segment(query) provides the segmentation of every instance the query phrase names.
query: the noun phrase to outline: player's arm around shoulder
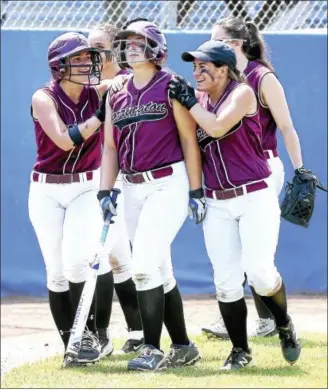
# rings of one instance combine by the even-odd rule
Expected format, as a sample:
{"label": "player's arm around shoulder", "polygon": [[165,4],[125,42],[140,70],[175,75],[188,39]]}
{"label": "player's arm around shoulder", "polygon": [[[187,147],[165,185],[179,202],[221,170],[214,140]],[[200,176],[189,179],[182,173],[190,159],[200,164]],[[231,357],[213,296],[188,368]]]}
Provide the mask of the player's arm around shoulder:
{"label": "player's arm around shoulder", "polygon": [[39,122],[41,126],[44,131],[53,142],[60,148],[65,151],[67,151],[73,148],[73,143],[67,132],[67,128],[61,119],[58,113],[54,100],[42,90],[37,90],[32,97],[32,105],[33,117]]}
{"label": "player's arm around shoulder", "polygon": [[123,88],[125,84],[132,76],[131,74],[127,74],[123,75],[118,75],[116,76],[112,79],[106,79],[102,80],[98,86],[96,86],[97,89],[101,97],[102,96],[108,91],[111,93],[114,93],[119,91]]}
{"label": "player's arm around shoulder", "polygon": [[195,104],[190,111],[193,116],[197,121],[202,129],[204,129],[208,134],[214,138],[218,138],[223,136],[237,124],[241,121],[244,116],[255,113],[257,109],[257,101],[256,96],[251,87],[245,84],[241,84],[233,90],[227,98],[227,103],[225,101],[216,114],[209,112],[199,104]]}
{"label": "player's arm around shoulder", "polygon": [[200,150],[198,145],[196,133],[196,122],[185,107],[180,104],[176,99],[171,100],[173,112],[177,127],[182,147],[183,152],[188,175],[189,179],[190,189],[194,190],[198,189],[202,187],[202,174]]}
{"label": "player's arm around shoulder", "polygon": [[109,101],[109,94],[106,100],[106,112],[104,126],[104,145],[102,157],[101,170],[101,177],[100,190],[112,190],[118,174],[119,172],[118,154],[114,140],[113,128],[112,119],[112,110]]}
{"label": "player's arm around shoulder", "polygon": [[257,99],[255,94],[251,87],[245,84],[241,84],[233,90],[228,98],[229,100],[228,104],[218,111],[217,114],[216,123],[217,131],[215,131],[216,136],[219,137],[224,135],[236,125],[247,115],[251,115],[256,113],[257,109]]}
{"label": "player's arm around shoulder", "polygon": [[34,118],[40,122],[42,128],[51,140],[61,149],[65,151],[71,150],[74,147],[82,145],[86,139],[93,135],[103,122],[96,111],[96,114],[79,125],[75,123],[69,126],[66,126],[59,116],[54,100],[46,93],[41,90],[37,90],[32,97],[32,107]]}

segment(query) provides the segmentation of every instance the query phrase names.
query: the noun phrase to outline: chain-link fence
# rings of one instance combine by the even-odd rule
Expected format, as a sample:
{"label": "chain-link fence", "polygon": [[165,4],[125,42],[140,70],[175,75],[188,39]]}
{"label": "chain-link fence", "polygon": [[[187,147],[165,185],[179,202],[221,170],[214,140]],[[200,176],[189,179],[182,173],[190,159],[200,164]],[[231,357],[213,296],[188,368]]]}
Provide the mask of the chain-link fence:
{"label": "chain-link fence", "polygon": [[63,30],[88,29],[98,22],[103,21],[110,21],[120,26],[128,20],[137,17],[146,17],[150,20],[156,22],[162,29],[209,30],[217,20],[232,15],[252,20],[256,23],[260,30],[279,31],[296,29],[327,28],[327,1],[291,1],[287,0],[255,1],[232,0],[220,1],[200,1],[194,0],[182,1],[89,1],[65,0],[67,1],[1,1],[1,29],[26,30],[43,30],[54,29]]}

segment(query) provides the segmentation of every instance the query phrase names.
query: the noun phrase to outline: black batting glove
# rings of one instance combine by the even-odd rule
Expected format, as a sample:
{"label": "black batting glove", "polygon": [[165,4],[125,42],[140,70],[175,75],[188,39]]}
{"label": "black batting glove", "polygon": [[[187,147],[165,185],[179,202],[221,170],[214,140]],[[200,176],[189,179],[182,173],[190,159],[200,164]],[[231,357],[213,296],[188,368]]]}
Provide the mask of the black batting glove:
{"label": "black batting glove", "polygon": [[[107,218],[109,212],[114,216],[118,215],[117,214],[116,210],[117,206],[117,202],[113,202],[111,191],[107,190],[100,190],[97,195],[97,199],[99,200],[100,206],[102,210],[103,216],[103,218],[104,222]],[[110,223],[112,224],[115,222],[111,219]],[[120,190],[115,190],[118,191]]]}
{"label": "black batting glove", "polygon": [[179,76],[174,76],[174,78],[170,81],[168,86],[169,90],[169,96],[171,99],[175,99],[181,103],[185,107],[189,110],[198,102],[196,98],[194,89],[183,77]]}
{"label": "black batting glove", "polygon": [[190,191],[189,194],[190,199],[189,200],[189,215],[190,219],[193,219],[196,224],[200,224],[205,218],[206,217],[207,209],[206,199],[204,195],[204,192],[202,188],[199,189]]}

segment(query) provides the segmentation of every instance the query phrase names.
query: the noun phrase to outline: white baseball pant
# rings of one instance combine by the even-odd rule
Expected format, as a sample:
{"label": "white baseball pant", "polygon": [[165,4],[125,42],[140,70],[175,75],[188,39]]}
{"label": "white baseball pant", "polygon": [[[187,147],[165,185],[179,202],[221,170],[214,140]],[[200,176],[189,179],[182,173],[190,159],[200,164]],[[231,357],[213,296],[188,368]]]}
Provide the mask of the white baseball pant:
{"label": "white baseball pant", "polygon": [[203,223],[203,227],[206,247],[214,272],[214,281],[218,300],[224,302],[233,302],[242,298],[244,294],[242,285],[244,281],[244,271],[248,277],[248,283],[253,286],[258,294],[265,296],[269,295],[281,286],[281,277],[274,263],[274,258],[278,239],[280,220],[280,210],[277,196],[272,186],[264,189],[226,200],[218,200],[207,198],[208,208],[207,215]]}
{"label": "white baseball pant", "polygon": [[[172,165],[173,172],[171,176],[158,179],[150,179],[146,182],[139,184],[129,184],[123,178],[125,210],[125,217],[129,236],[133,246],[132,261],[132,268],[133,278],[137,291],[149,290],[163,285],[165,293],[171,291],[176,285],[172,267],[170,252],[171,245],[175,237],[182,226],[188,214],[188,200],[189,184],[184,161]],[[150,173],[144,177],[153,177]]]}
{"label": "white baseball pant", "polygon": [[115,184],[115,188],[121,189],[122,193],[118,196],[117,216],[114,216],[115,224],[111,226],[111,231],[106,242],[105,247],[109,255],[109,260],[113,273],[114,283],[116,284],[124,282],[132,277],[131,264],[131,250],[130,243],[125,221],[124,203],[123,196],[123,187],[121,178],[120,174]]}
{"label": "white baseball pant", "polygon": [[272,173],[270,177],[272,181],[278,197],[282,189],[284,182],[284,175],[285,177],[284,167],[280,157],[274,157],[272,152],[273,151],[269,150],[267,152],[269,153],[271,157],[267,160],[268,164]]}
{"label": "white baseball pant", "polygon": [[[44,174],[39,174],[40,182],[35,182],[31,180],[29,198],[29,215],[40,245],[46,268],[48,289],[55,292],[61,292],[69,290],[68,281],[76,283],[85,281],[89,262],[93,257],[98,248],[103,222],[100,206],[96,196],[99,188],[100,173],[97,169],[93,174],[93,180],[67,184],[51,184],[43,182]],[[110,271],[108,256],[105,252],[100,255],[100,262],[99,275],[105,274]],[[113,224],[110,229],[109,236],[113,233]]]}

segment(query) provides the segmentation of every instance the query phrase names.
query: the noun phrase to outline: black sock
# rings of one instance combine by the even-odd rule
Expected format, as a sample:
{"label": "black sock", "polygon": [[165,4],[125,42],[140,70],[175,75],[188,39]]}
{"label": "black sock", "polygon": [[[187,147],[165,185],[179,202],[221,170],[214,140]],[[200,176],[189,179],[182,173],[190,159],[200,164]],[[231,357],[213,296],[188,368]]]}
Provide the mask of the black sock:
{"label": "black sock", "polygon": [[170,336],[173,344],[189,345],[189,339],[187,335],[184,315],[182,299],[177,284],[172,290],[165,294],[164,322]]}
{"label": "black sock", "polygon": [[135,284],[131,278],[124,282],[115,284],[114,287],[120,303],[129,331],[142,331],[142,324],[138,306],[137,293],[136,289]]}
{"label": "black sock", "polygon": [[72,326],[73,322],[73,314],[69,291],[61,292],[54,292],[48,289],[49,301],[50,309],[55,323],[64,344],[65,348],[67,347],[70,335],[70,330]]}
{"label": "black sock", "polygon": [[[74,317],[80,300],[81,295],[84,285],[85,282],[77,283],[75,283],[69,282],[70,293]],[[96,294],[94,294],[89,313],[86,325],[88,328],[88,330],[94,333],[97,333],[96,322]]]}
{"label": "black sock", "polygon": [[165,298],[163,289],[163,285],[150,290],[142,291],[137,291],[138,303],[143,327],[144,337],[144,343],[152,345],[158,349],[160,349],[160,341],[164,317],[164,306]]}
{"label": "black sock", "polygon": [[258,315],[260,319],[270,319],[274,320],[274,318],[271,312],[267,306],[266,306],[261,297],[260,297],[252,286],[249,286],[252,293],[255,305]]}
{"label": "black sock", "polygon": [[96,298],[97,304],[96,323],[97,329],[103,329],[109,327],[110,318],[112,309],[113,293],[113,275],[112,271],[102,275],[97,276],[96,291],[97,296]]}
{"label": "black sock", "polygon": [[287,309],[286,290],[283,281],[280,289],[277,293],[272,296],[261,296],[261,298],[265,304],[269,309],[272,313],[276,323],[276,326],[281,327],[287,325],[290,319],[287,313]]}
{"label": "black sock", "polygon": [[218,301],[219,306],[220,310],[222,316],[231,341],[233,345],[233,347],[237,347],[241,348],[245,351],[249,351],[248,345],[247,332],[247,308],[246,303],[244,297],[239,300],[234,302],[227,303]]}

